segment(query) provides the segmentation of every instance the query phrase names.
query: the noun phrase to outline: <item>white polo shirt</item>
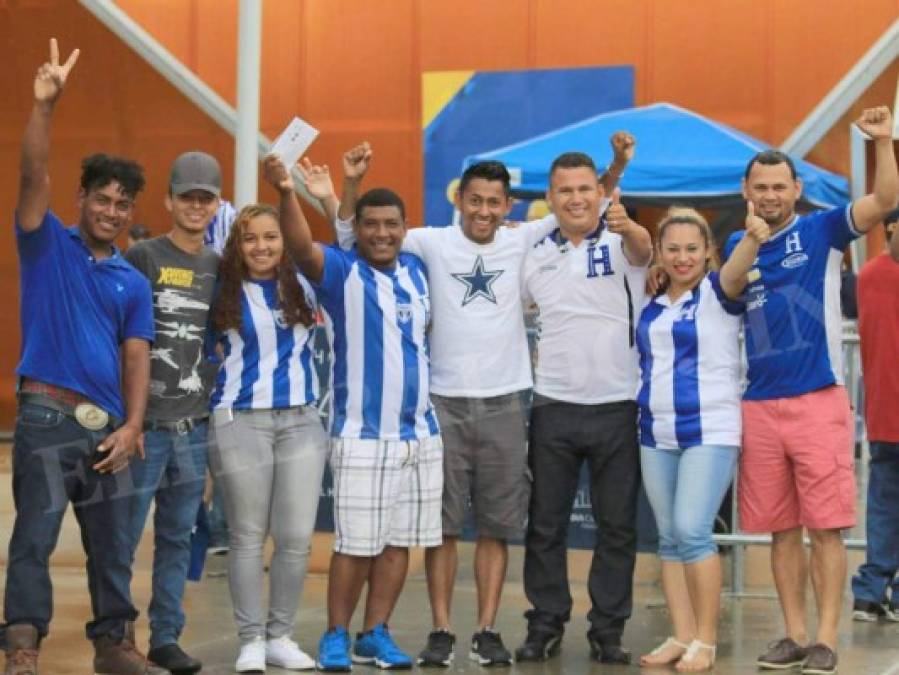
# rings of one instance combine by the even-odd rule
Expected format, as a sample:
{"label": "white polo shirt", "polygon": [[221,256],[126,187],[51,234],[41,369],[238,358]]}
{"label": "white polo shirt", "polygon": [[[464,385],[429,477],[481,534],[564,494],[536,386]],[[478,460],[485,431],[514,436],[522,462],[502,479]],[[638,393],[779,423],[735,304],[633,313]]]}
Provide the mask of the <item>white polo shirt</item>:
{"label": "white polo shirt", "polygon": [[635,344],[636,321],[643,302],[647,266],[637,267],[630,264],[624,254],[622,237],[601,226],[576,246],[567,240],[557,227],[526,255],[522,273],[522,295],[538,307],[538,335],[535,392],[557,400],[581,404],[598,404],[635,399],[638,379],[638,359]]}
{"label": "white polo shirt", "polygon": [[[522,263],[529,250],[558,224],[551,214],[543,219],[525,223],[515,228],[499,227],[491,243],[477,244],[466,237],[460,226],[424,227],[408,230],[402,249],[420,257],[426,266],[431,298],[432,322],[430,331],[431,369],[431,392],[440,396],[482,398],[506,394],[533,387],[531,365],[520,295]],[[336,221],[341,246],[347,247],[352,241],[351,224],[347,221]]]}

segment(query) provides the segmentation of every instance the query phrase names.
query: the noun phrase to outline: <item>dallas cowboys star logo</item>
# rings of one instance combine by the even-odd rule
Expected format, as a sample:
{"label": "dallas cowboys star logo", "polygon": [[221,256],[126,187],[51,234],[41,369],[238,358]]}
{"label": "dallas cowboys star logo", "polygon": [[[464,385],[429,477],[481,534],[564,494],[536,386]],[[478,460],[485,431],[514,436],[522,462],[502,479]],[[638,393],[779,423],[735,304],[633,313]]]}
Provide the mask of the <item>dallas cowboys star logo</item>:
{"label": "dallas cowboys star logo", "polygon": [[495,304],[498,303],[492,288],[492,284],[505,270],[485,271],[483,259],[479,254],[474,264],[472,271],[468,273],[450,273],[454,278],[466,285],[465,295],[462,301],[462,306],[466,305],[478,297],[481,297]]}

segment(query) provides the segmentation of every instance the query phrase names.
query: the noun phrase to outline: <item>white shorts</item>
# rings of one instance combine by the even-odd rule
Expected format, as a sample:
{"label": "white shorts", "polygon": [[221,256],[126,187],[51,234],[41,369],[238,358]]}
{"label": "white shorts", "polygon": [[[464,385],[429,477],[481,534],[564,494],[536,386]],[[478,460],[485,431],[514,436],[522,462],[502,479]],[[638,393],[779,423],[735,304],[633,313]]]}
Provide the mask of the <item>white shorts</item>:
{"label": "white shorts", "polygon": [[334,551],[352,556],[377,556],[388,546],[438,546],[442,542],[441,519],[443,480],[443,452],[441,436],[437,435],[423,439],[407,441],[389,441],[362,439],[332,439],[330,460],[333,482],[335,534]]}

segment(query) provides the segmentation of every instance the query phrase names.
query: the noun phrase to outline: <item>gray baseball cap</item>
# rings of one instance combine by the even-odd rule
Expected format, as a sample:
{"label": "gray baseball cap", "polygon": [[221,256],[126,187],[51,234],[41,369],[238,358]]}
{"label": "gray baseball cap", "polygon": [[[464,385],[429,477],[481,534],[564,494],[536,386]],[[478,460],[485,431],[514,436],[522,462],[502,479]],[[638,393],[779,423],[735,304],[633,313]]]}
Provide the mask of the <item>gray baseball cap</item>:
{"label": "gray baseball cap", "polygon": [[170,189],[172,194],[177,195],[183,194],[192,190],[202,190],[220,197],[221,189],[221,172],[219,164],[216,159],[207,153],[197,151],[185,152],[178,157],[172,165],[170,177]]}

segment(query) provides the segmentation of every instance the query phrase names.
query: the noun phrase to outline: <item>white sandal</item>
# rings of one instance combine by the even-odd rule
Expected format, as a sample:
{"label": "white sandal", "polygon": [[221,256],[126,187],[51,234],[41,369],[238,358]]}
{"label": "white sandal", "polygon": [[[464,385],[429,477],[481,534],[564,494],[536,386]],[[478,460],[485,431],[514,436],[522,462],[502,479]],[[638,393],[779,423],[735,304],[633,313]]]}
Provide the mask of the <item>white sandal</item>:
{"label": "white sandal", "polygon": [[[696,672],[711,669],[714,665],[716,657],[716,645],[708,644],[696,639],[694,639],[688,646],[686,651],[677,663],[675,667],[678,672]],[[708,666],[701,668],[690,668],[690,666],[696,659],[701,650],[709,651],[709,661]],[[682,663],[685,667],[681,668]]]}
{"label": "white sandal", "polygon": [[685,651],[666,662],[655,662],[645,663],[642,656],[639,663],[643,666],[667,666],[680,660],[689,648],[690,645],[684,643],[669,635],[664,642],[652,650],[647,656],[657,656],[670,647],[676,647]]}

